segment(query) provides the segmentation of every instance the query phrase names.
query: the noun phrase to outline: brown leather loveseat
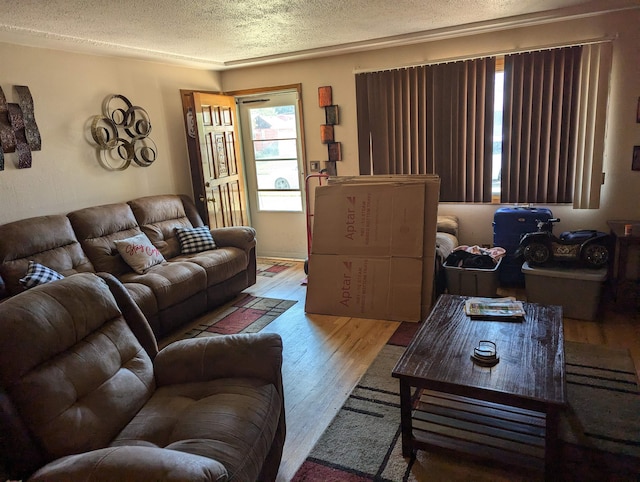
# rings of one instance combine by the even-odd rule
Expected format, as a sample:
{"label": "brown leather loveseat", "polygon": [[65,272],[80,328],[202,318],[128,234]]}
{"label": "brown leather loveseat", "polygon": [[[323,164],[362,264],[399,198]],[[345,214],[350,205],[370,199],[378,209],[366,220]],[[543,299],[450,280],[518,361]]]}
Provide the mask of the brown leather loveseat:
{"label": "brown leather loveseat", "polygon": [[0,458],[7,477],[49,481],[100,480],[238,481],[275,480],[286,434],[281,373],[282,341],[277,334],[234,335],[183,340],[158,351],[156,340],[144,316],[121,283],[109,274],[80,273],[29,290],[0,303]]}
{"label": "brown leather loveseat", "polygon": [[[63,215],[43,216],[21,220],[0,226],[0,276],[4,281],[8,295],[15,295],[25,290],[21,282],[30,267],[30,261],[44,266],[63,276],[81,272],[109,272],[122,282],[145,315],[157,337],[163,337],[199,315],[222,304],[256,282],[255,230],[250,227],[233,227],[210,230],[216,249],[204,249],[194,253],[183,254],[176,230],[199,228],[204,225],[191,200],[182,195],[158,195],[139,198],[132,201],[85,208]],[[125,261],[117,245],[140,235],[154,247],[156,264],[137,271]]]}

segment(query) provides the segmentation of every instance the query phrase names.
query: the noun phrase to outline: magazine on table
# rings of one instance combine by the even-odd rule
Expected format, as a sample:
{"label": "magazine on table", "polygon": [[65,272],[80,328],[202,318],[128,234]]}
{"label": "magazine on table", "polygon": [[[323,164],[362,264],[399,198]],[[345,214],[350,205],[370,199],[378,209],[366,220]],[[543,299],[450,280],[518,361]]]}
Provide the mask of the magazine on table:
{"label": "magazine on table", "polygon": [[472,318],[481,319],[492,319],[518,321],[523,321],[525,314],[523,303],[512,297],[504,298],[470,298],[465,301],[465,313]]}

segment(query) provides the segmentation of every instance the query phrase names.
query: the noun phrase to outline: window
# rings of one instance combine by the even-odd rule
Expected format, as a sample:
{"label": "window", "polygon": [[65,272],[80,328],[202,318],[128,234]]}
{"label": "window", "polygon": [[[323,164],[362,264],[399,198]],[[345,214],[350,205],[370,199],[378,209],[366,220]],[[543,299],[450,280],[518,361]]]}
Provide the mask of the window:
{"label": "window", "polygon": [[502,69],[502,58],[491,58],[356,75],[360,174],[438,174],[441,178],[441,201],[466,202],[499,202],[573,203],[575,208],[596,208],[599,204],[608,85],[611,60],[611,42],[505,55]]}
{"label": "window", "polygon": [[249,109],[252,141],[257,183],[258,209],[262,211],[302,211],[302,195],[300,189],[297,148],[297,124],[294,104],[279,107],[253,108]]}
{"label": "window", "polygon": [[492,182],[491,192],[493,201],[499,201],[500,197],[501,187],[502,157],[502,128],[503,110],[504,68],[504,57],[497,57],[494,81],[494,90],[493,131],[492,166],[491,176]]}

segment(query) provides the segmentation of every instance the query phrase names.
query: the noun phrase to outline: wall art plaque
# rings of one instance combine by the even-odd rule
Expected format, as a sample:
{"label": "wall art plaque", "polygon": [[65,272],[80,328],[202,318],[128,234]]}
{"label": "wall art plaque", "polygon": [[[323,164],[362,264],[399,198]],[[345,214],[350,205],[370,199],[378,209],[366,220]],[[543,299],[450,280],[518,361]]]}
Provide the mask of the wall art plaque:
{"label": "wall art plaque", "polygon": [[124,170],[130,166],[132,162],[141,167],[148,167],[157,159],[157,147],[154,141],[149,137],[152,127],[148,113],[141,107],[133,105],[126,96],[115,94],[107,97],[103,103],[103,114],[94,116],[91,127],[91,135],[98,146],[100,163],[105,169],[117,171]]}
{"label": "wall art plaque", "polygon": [[323,86],[318,88],[318,92],[319,106],[324,107],[328,106],[332,104],[332,86]]}
{"label": "wall art plaque", "polygon": [[21,169],[32,167],[32,152],[41,150],[42,143],[38,127],[35,120],[34,105],[32,96],[28,87],[17,85],[14,89],[19,103],[8,103],[2,90],[0,87],[0,170],[4,170],[4,153],[17,153],[17,167]]}

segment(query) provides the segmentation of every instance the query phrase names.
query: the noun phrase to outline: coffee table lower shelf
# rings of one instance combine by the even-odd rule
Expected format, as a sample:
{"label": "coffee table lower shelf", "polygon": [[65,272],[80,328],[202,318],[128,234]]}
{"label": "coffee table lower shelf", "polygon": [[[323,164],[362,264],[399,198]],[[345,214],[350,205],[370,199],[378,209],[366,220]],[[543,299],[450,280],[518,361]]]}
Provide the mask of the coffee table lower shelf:
{"label": "coffee table lower shelf", "polygon": [[411,449],[426,449],[467,454],[473,458],[496,461],[501,465],[510,465],[543,471],[545,467],[545,451],[546,417],[545,413],[439,392],[422,389],[415,401],[411,419],[412,431]]}

